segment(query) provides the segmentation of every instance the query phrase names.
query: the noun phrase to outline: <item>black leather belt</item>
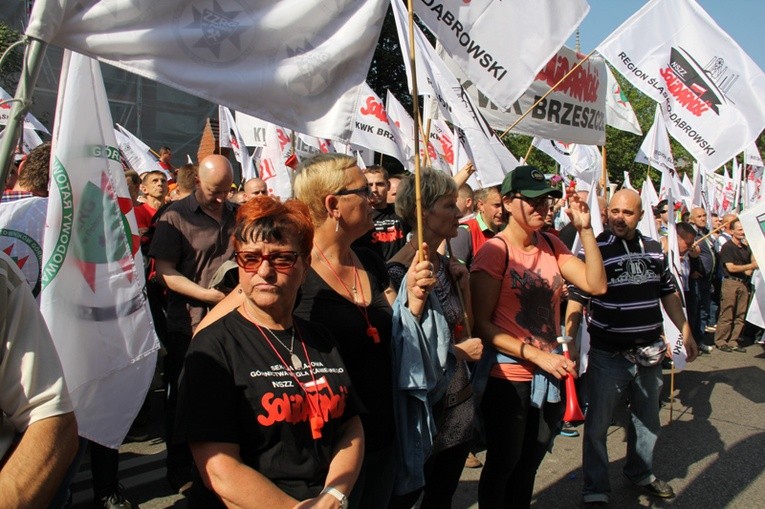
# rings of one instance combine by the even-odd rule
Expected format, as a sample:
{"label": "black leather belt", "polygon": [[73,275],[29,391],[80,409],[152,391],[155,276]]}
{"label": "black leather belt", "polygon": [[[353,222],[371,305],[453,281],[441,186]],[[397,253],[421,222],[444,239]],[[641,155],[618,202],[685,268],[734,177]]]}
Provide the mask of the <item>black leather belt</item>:
{"label": "black leather belt", "polygon": [[443,399],[444,408],[451,408],[460,404],[470,398],[473,394],[472,384],[468,384],[462,389],[456,393],[451,394],[447,394]]}

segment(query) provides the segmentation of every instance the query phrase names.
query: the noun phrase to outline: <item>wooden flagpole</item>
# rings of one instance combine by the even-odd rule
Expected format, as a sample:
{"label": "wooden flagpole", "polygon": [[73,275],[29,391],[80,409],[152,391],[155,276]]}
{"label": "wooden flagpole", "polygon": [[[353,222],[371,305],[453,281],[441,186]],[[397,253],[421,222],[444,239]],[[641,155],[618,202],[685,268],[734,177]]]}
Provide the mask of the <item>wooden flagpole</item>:
{"label": "wooden flagpole", "polygon": [[533,139],[532,137],[532,141],[525,155],[524,160],[524,164],[528,164],[528,159],[534,147],[533,144]]}
{"label": "wooden flagpole", "polygon": [[[423,259],[422,245],[423,243],[423,221],[422,212],[421,179],[419,148],[419,135],[415,134],[422,131],[421,120],[419,112],[419,101],[417,85],[415,54],[414,25],[413,0],[408,0],[407,4],[408,10],[409,40],[409,60],[410,64],[412,88],[411,92],[413,104],[413,114],[416,125],[414,141],[415,196],[417,229],[418,261],[422,263]],[[435,249],[438,246],[430,246]]]}
{"label": "wooden flagpole", "polygon": [[506,130],[499,136],[501,140],[514,128],[542,101],[559,86],[577,69],[593,55],[597,51],[594,49],[575,65],[554,85],[543,95]]}

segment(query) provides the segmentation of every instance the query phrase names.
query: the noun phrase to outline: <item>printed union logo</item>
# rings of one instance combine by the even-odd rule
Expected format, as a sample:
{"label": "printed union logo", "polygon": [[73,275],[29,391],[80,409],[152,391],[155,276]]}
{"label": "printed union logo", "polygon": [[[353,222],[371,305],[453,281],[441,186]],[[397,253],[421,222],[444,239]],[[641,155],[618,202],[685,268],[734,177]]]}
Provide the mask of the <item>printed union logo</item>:
{"label": "printed union logo", "polygon": [[192,60],[203,64],[223,67],[232,65],[240,61],[248,55],[253,44],[254,36],[253,24],[248,11],[240,0],[223,0],[211,2],[196,2],[199,8],[193,3],[185,4],[175,12],[174,18],[176,38],[181,48]]}
{"label": "printed union logo", "polygon": [[737,81],[740,75],[731,71],[723,58],[715,55],[702,67],[687,51],[680,47],[672,47],[670,54],[669,67],[659,71],[667,83],[668,91],[675,99],[681,105],[693,114],[699,116],[710,110],[719,115],[719,109],[724,100],[730,101],[726,95]]}
{"label": "printed union logo", "polygon": [[0,228],[0,242],[1,250],[13,260],[24,275],[33,291],[35,297],[40,293],[41,285],[40,276],[42,261],[42,249],[37,241],[25,233],[17,230]]}
{"label": "printed union logo", "polygon": [[301,96],[308,97],[320,94],[327,89],[331,81],[331,58],[330,54],[314,45],[314,38],[304,33],[290,38],[283,43],[277,54],[277,60],[282,62],[277,71],[280,79],[292,92]]}
{"label": "printed union logo", "polygon": [[545,179],[544,175],[539,171],[539,170],[535,169],[531,171],[530,176],[534,179],[538,181],[544,181]]}

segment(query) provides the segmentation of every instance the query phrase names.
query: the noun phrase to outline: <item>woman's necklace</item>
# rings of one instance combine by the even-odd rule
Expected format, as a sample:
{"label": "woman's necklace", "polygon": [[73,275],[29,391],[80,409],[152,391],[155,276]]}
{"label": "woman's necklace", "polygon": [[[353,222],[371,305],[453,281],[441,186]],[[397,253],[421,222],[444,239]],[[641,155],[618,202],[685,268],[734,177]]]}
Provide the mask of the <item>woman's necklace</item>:
{"label": "woman's necklace", "polygon": [[[353,272],[354,282],[351,290],[348,287],[333,268],[324,254],[317,244],[313,244],[323,260],[323,262],[328,268],[338,281],[345,289],[349,297],[352,298],[354,303],[366,321],[367,327],[366,333],[376,344],[380,344],[380,337],[378,329],[371,324],[366,306],[367,304],[363,297],[363,293],[360,297],[357,292],[356,285],[363,289],[358,271],[352,257]],[[374,294],[371,298],[374,299]]]}
{"label": "woman's necklace", "polygon": [[360,278],[356,266],[351,256],[351,262],[353,274],[353,280],[350,287],[346,284],[332,266],[328,259],[318,245],[314,244],[315,247],[321,258],[323,263],[327,266],[330,271],[346,291],[349,297],[357,304],[366,305],[363,299],[363,294],[361,297],[358,292],[357,285],[358,283],[360,287]]}
{"label": "woman's necklace", "polygon": [[294,351],[295,333],[294,327],[292,328],[291,341],[290,345],[288,348],[285,343],[281,341],[275,333],[269,328],[259,324],[246,305],[242,304],[243,309],[248,316],[261,331],[264,329],[269,332],[272,337],[286,350],[289,352],[291,365],[295,370],[299,370],[303,368],[303,363],[295,353]]}

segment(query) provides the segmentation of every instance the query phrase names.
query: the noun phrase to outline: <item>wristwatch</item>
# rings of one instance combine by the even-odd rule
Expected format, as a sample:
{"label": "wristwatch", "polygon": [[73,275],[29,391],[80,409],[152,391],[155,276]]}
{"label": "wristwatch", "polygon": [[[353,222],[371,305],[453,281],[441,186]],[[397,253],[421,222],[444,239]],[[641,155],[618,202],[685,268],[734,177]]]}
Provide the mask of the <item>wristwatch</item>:
{"label": "wristwatch", "polygon": [[331,495],[337,499],[340,503],[340,509],[347,509],[348,505],[348,498],[341,492],[333,486],[327,486],[321,491],[321,495],[326,493]]}

